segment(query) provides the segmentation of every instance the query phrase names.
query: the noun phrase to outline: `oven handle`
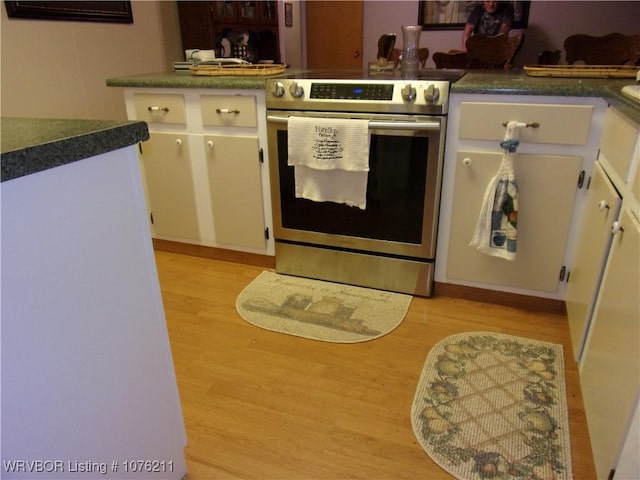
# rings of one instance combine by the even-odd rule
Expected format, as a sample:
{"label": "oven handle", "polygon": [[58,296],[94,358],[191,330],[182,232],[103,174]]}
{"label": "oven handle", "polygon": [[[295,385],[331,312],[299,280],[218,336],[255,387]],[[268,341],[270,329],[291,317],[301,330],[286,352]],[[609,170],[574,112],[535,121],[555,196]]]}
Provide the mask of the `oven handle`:
{"label": "oven handle", "polygon": [[[369,129],[376,129],[399,130],[440,130],[441,126],[440,122],[420,122],[398,121],[376,121],[374,120],[369,122]],[[275,116],[268,115],[266,121],[277,124],[288,124],[288,117]]]}

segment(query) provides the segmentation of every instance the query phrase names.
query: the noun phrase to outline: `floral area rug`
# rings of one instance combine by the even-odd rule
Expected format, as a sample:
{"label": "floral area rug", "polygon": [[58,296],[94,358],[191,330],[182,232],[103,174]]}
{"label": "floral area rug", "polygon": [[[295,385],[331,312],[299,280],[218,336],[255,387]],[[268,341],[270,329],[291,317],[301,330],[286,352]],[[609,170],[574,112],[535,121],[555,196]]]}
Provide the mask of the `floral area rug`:
{"label": "floral area rug", "polygon": [[407,295],[285,275],[264,271],[243,290],[236,300],[236,308],[243,319],[256,326],[278,332],[323,341],[338,343],[355,343],[374,339],[390,333],[403,321],[413,297]]}
{"label": "floral area rug", "polygon": [[490,333],[474,332],[446,337],[428,353],[413,403],[411,415],[414,432],[421,446],[436,463],[458,479],[469,480],[500,479],[545,480],[569,480],[573,478],[572,473],[563,353],[562,346],[518,337]]}

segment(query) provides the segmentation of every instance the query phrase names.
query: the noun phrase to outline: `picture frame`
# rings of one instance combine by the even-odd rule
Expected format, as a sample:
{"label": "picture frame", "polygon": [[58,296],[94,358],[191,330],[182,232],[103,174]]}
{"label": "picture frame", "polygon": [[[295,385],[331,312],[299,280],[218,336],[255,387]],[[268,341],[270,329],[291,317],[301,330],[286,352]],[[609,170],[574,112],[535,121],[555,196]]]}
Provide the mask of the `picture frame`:
{"label": "picture frame", "polygon": [[98,22],[119,23],[133,23],[133,19],[130,1],[32,1],[4,1],[8,18],[52,20]]}
{"label": "picture frame", "polygon": [[[477,4],[481,4],[481,1],[441,0],[419,0],[418,24],[423,26],[423,30],[463,30],[470,12]],[[521,29],[527,27],[531,0],[514,0],[509,2],[513,4],[514,10],[514,22],[512,26],[513,29]]]}
{"label": "picture frame", "polygon": [[288,27],[292,27],[293,25],[293,13],[292,11],[293,7],[292,3],[284,3],[285,13],[285,26]]}

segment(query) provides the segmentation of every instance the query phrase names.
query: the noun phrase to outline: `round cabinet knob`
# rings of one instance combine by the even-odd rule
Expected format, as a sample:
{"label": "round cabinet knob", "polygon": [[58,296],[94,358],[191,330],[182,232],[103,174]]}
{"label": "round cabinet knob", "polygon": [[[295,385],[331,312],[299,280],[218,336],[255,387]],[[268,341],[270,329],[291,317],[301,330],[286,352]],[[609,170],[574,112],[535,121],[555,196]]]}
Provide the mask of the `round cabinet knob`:
{"label": "round cabinet knob", "polygon": [[472,162],[472,159],[468,157],[464,158],[462,163],[466,166],[470,166]]}
{"label": "round cabinet knob", "polygon": [[292,82],[289,88],[289,90],[290,94],[295,98],[299,98],[303,96],[304,95],[304,91],[303,87],[298,84],[297,82]]}
{"label": "round cabinet knob", "polygon": [[436,103],[440,97],[440,93],[439,89],[432,84],[430,84],[424,91],[424,97],[426,102],[429,103]]}
{"label": "round cabinet knob", "polygon": [[275,82],[272,88],[272,92],[273,96],[277,97],[281,97],[284,96],[285,90],[284,86],[282,82]]}
{"label": "round cabinet knob", "polygon": [[176,145],[180,147],[180,145],[181,147],[183,142],[182,139],[179,138],[177,139],[176,140]]}
{"label": "round cabinet knob", "polygon": [[415,100],[416,96],[416,89],[409,83],[402,88],[401,93],[403,100],[411,102]]}
{"label": "round cabinet knob", "polygon": [[614,235],[624,231],[624,227],[620,222],[616,221],[612,223],[611,233],[614,234]]}
{"label": "round cabinet knob", "polygon": [[610,207],[605,200],[601,200],[598,205],[599,210],[608,210]]}
{"label": "round cabinet knob", "polygon": [[212,149],[214,146],[214,142],[212,140],[208,140],[210,141],[207,141],[206,146],[210,149]]}

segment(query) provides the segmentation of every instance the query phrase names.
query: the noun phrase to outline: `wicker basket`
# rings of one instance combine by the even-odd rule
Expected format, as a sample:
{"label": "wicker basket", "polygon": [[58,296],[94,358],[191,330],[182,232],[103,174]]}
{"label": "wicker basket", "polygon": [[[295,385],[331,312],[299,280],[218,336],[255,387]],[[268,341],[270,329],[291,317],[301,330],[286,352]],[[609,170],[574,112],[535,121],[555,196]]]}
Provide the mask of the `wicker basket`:
{"label": "wicker basket", "polygon": [[524,69],[527,75],[541,77],[566,77],[589,78],[635,78],[640,68],[640,66],[628,65],[535,65],[533,66],[525,66]]}
{"label": "wicker basket", "polygon": [[190,67],[192,75],[227,76],[263,76],[279,74],[284,72],[287,67],[283,64],[233,64],[229,65],[197,65]]}

